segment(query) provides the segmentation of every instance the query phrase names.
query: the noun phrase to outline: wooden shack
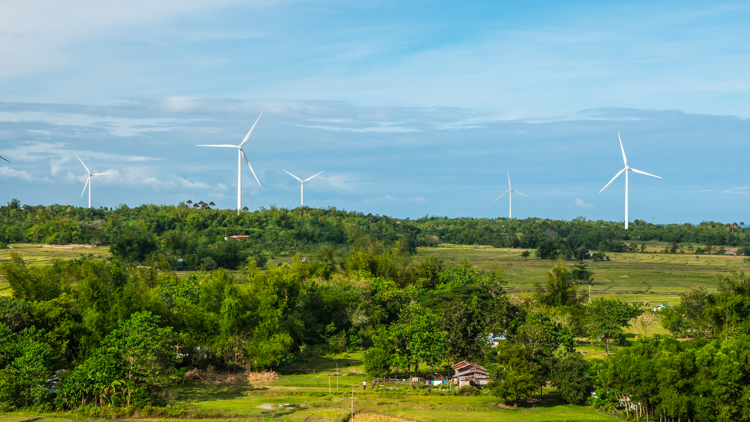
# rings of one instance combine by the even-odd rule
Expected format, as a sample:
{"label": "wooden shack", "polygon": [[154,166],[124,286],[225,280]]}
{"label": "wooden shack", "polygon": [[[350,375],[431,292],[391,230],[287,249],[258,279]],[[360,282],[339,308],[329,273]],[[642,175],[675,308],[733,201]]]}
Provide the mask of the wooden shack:
{"label": "wooden shack", "polygon": [[458,387],[469,386],[469,385],[480,388],[488,384],[489,380],[489,377],[486,369],[479,365],[465,361],[461,361],[451,366],[455,372],[452,378],[452,382]]}

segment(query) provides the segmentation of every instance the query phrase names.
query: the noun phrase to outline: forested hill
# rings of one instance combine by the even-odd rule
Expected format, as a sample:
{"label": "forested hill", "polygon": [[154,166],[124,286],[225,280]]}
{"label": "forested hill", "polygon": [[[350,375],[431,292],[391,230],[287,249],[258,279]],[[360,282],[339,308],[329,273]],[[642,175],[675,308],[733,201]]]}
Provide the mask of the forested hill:
{"label": "forested hill", "polygon": [[131,256],[131,260],[139,260],[156,251],[167,251],[174,256],[190,254],[223,242],[225,237],[235,235],[249,235],[243,248],[266,253],[292,253],[314,249],[323,244],[346,246],[365,238],[389,245],[399,243],[413,253],[418,246],[433,246],[440,243],[491,245],[497,247],[550,248],[572,257],[589,250],[608,252],[635,250],[642,242],[652,240],[709,245],[746,246],[746,235],[741,225],[706,222],[696,225],[689,224],[653,225],[637,219],[626,232],[620,223],[578,219],[567,221],[533,218],[509,220],[505,218],[491,219],[428,217],[412,220],[330,209],[297,208],[290,210],[276,207],[238,214],[234,211],[213,209],[203,202],[167,206],[145,205],[133,208],[122,205],[114,209],[92,209],[61,205],[41,206],[21,205],[16,199],[0,208],[0,243],[26,242],[59,244],[76,243],[121,244],[130,248],[122,254]]}

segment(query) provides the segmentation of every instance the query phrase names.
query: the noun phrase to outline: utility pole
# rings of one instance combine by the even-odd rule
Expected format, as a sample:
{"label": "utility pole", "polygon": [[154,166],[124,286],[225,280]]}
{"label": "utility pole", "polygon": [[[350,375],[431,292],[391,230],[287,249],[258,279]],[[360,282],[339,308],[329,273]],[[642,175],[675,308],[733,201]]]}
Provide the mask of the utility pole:
{"label": "utility pole", "polygon": [[329,386],[329,394],[331,394],[331,382],[330,375],[328,376]]}
{"label": "utility pole", "polygon": [[353,388],[352,388],[351,405],[351,422],[355,421],[354,420],[354,415],[353,398]]}
{"label": "utility pole", "polygon": [[589,298],[588,303],[591,304],[591,285],[589,285]]}

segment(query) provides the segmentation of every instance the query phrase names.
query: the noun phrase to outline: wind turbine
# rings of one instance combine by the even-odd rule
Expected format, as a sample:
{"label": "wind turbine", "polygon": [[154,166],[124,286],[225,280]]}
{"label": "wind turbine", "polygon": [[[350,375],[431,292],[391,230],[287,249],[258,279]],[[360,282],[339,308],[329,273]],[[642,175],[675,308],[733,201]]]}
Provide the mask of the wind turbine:
{"label": "wind turbine", "polygon": [[628,195],[628,172],[630,171],[641,174],[661,179],[662,177],[651,174],[629,167],[622,143],[621,138],[618,131],[618,137],[620,144],[625,167],[616,174],[613,178],[599,193],[601,193],[607,187],[618,177],[625,171],[625,228],[627,231],[629,222]]}
{"label": "wind turbine", "polygon": [[298,177],[287,171],[283,169],[282,170],[296,179],[301,182],[301,206],[304,206],[304,183],[314,178],[323,173],[323,171],[320,172],[304,180],[302,180]]}
{"label": "wind turbine", "polygon": [[509,170],[508,172],[509,189],[507,190],[496,199],[493,203],[495,202],[505,195],[506,193],[509,194],[509,218],[512,218],[512,193],[516,193],[525,197],[529,198],[530,197],[526,195],[514,190],[511,186],[511,182],[509,174]]}
{"label": "wind turbine", "polygon": [[0,155],[0,159],[1,159],[7,162],[12,164],[10,161],[1,156]]}
{"label": "wind turbine", "polygon": [[261,185],[259,181],[242,148],[242,147],[247,141],[263,113],[261,112],[258,118],[249,131],[243,140],[239,145],[230,145],[226,144],[216,145],[196,145],[202,147],[234,148],[238,149],[238,183],[237,212],[240,213],[241,209],[241,163],[243,159],[247,164],[259,185]]}
{"label": "wind turbine", "polygon": [[76,155],[79,160],[87,171],[87,179],[82,192],[81,197],[86,191],[87,185],[89,190],[88,195],[88,208],[91,208],[91,180],[92,176],[98,176],[103,175],[112,174],[112,172],[97,173],[92,173],[79,156]]}

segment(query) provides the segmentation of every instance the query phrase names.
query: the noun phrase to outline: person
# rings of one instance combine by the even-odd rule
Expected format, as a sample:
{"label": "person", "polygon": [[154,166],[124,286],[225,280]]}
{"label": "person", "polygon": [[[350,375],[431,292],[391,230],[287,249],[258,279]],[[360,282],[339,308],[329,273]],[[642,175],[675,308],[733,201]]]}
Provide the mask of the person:
{"label": "person", "polygon": [[363,381],[363,390],[366,390],[367,385],[367,381],[365,381],[367,380]]}
{"label": "person", "polygon": [[373,379],[372,384],[372,388],[374,389],[376,385],[376,381],[377,380]]}

